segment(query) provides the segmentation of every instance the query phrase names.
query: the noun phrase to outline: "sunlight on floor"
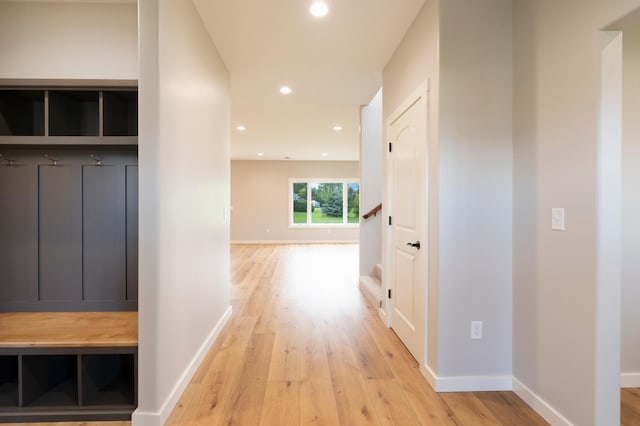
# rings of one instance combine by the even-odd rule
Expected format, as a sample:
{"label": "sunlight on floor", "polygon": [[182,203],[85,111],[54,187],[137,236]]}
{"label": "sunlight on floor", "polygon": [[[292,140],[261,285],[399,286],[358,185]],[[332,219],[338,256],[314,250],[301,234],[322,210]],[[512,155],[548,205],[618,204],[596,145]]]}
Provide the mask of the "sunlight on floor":
{"label": "sunlight on floor", "polygon": [[354,303],[354,298],[360,297],[358,286],[359,252],[357,245],[329,245],[310,248],[295,246],[279,259],[278,268],[288,286],[284,290],[287,298],[300,309],[304,310],[312,308],[323,311],[348,307],[352,309],[360,303]]}

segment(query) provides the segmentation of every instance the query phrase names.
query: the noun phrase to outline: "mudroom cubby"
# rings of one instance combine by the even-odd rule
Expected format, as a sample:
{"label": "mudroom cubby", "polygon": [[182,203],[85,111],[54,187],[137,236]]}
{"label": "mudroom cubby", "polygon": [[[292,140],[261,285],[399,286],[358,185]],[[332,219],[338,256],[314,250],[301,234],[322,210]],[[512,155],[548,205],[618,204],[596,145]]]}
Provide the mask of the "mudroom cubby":
{"label": "mudroom cubby", "polygon": [[136,370],[137,347],[93,348],[32,348],[0,349],[3,353],[14,352],[10,355],[0,355],[0,418],[0,422],[57,421],[128,420],[137,404],[136,391],[137,387]]}
{"label": "mudroom cubby", "polygon": [[44,136],[45,132],[45,90],[28,90],[6,89],[0,91],[0,136]]}
{"label": "mudroom cubby", "polygon": [[50,82],[35,83],[32,87],[0,86],[0,312],[0,423],[129,420],[137,405],[138,213],[138,93],[136,88],[123,86],[89,87],[83,82],[70,82],[68,87],[48,86]]}
{"label": "mudroom cubby", "polygon": [[0,357],[0,409],[3,407],[18,407],[18,355],[5,355]]}
{"label": "mudroom cubby", "polygon": [[136,145],[138,132],[138,93],[136,88],[121,87],[105,88],[84,88],[80,87],[44,88],[0,87],[0,144],[23,145],[101,145],[105,146]]}
{"label": "mudroom cubby", "polygon": [[82,380],[82,404],[88,406],[102,406],[106,405],[119,406],[131,406],[135,404],[134,383],[135,366],[133,356],[129,354],[112,353],[114,354],[87,354],[81,355]]}
{"label": "mudroom cubby", "polygon": [[78,387],[77,358],[73,355],[22,355],[22,406],[27,407],[55,407],[76,406],[78,402]]}
{"label": "mudroom cubby", "polygon": [[49,136],[99,136],[99,108],[100,92],[89,90],[48,90],[49,110]]}
{"label": "mudroom cubby", "polygon": [[129,91],[103,91],[103,132],[104,136],[136,136],[138,133],[138,104],[137,91],[127,90]]}

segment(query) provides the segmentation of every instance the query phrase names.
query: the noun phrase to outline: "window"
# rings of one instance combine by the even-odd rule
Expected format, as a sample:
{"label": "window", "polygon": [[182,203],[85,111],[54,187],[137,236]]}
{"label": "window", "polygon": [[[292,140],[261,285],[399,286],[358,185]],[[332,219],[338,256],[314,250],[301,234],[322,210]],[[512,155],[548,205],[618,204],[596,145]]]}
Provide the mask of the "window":
{"label": "window", "polygon": [[290,225],[295,226],[357,226],[359,222],[359,183],[357,179],[338,180],[332,179],[290,179]]}

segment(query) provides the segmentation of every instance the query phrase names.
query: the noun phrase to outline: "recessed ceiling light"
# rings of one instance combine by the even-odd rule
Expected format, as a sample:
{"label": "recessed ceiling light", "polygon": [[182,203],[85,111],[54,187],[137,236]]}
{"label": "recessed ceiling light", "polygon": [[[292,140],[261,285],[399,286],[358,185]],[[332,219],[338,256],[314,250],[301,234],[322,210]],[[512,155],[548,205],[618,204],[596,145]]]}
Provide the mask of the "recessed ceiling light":
{"label": "recessed ceiling light", "polygon": [[262,152],[260,152],[256,154],[258,155],[256,156],[262,157],[264,154]]}
{"label": "recessed ceiling light", "polygon": [[333,130],[336,131],[340,131],[344,128],[342,127],[343,126],[337,125],[333,127]]}
{"label": "recessed ceiling light", "polygon": [[325,157],[329,154],[325,153],[320,154],[324,157]]}
{"label": "recessed ceiling light", "polygon": [[287,95],[291,93],[292,93],[292,89],[290,87],[286,86],[282,86],[279,90],[281,94],[283,94]]}
{"label": "recessed ceiling light", "polygon": [[319,17],[323,17],[327,15],[329,10],[327,5],[326,2],[322,1],[314,1],[311,6],[310,8],[310,12],[312,16]]}
{"label": "recessed ceiling light", "polygon": [[241,131],[241,132],[246,130],[246,127],[243,125],[239,125],[235,128],[239,131]]}

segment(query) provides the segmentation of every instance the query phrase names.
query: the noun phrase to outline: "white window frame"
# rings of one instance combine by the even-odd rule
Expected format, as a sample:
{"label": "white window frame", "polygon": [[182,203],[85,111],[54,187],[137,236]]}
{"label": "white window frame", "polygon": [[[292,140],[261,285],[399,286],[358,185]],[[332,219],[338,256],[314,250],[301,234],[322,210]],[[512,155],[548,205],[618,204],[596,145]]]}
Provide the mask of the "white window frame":
{"label": "white window frame", "polygon": [[[360,222],[356,223],[348,223],[348,185],[352,183],[356,183],[360,186],[360,182],[358,178],[289,178],[288,189],[289,197],[288,211],[289,219],[289,228],[337,228],[341,229],[350,228],[359,228]],[[311,183],[339,183],[343,185],[343,223],[311,223],[312,215],[311,208],[312,194]],[[293,194],[293,183],[307,183],[307,223],[294,223]]]}

